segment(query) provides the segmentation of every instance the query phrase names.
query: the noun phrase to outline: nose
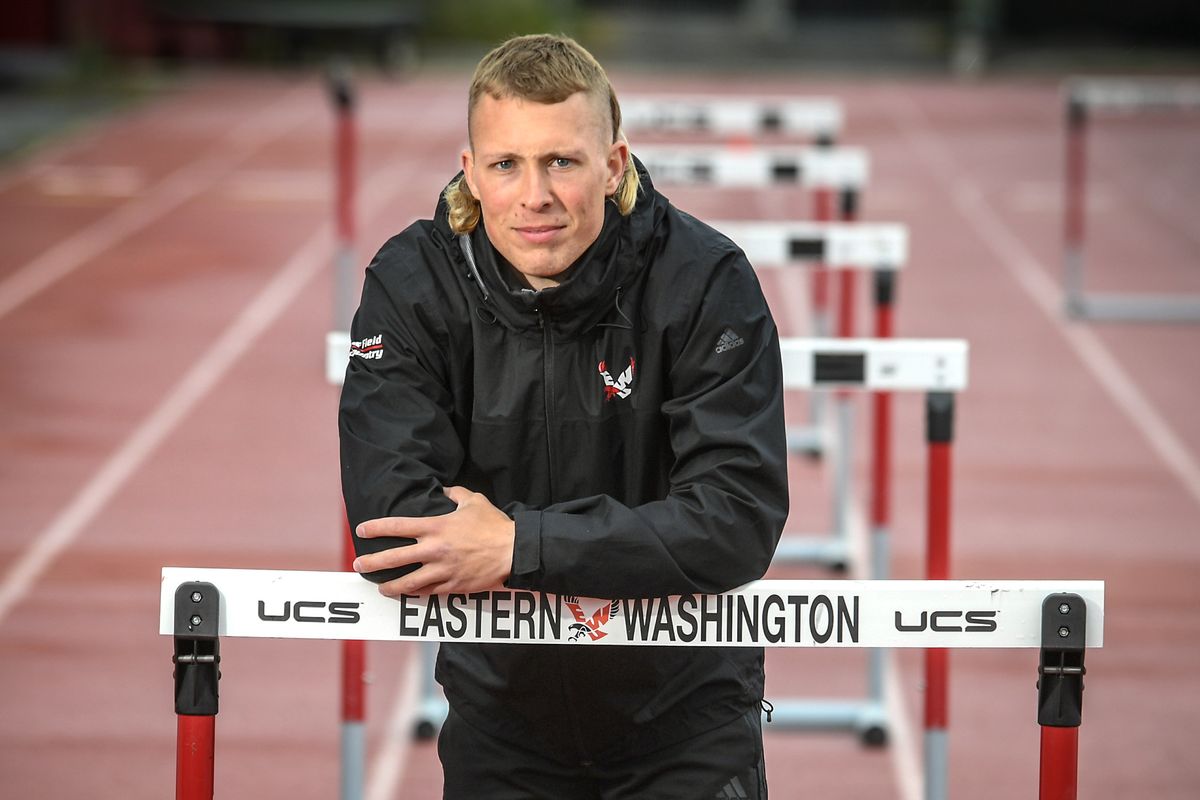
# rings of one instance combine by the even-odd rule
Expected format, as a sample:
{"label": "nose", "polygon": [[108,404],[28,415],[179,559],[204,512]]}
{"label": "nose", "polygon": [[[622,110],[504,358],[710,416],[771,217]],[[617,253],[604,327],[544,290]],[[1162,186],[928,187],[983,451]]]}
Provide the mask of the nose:
{"label": "nose", "polygon": [[544,170],[536,169],[529,169],[524,172],[524,184],[522,188],[522,205],[527,208],[535,210],[544,209],[552,203],[552,195],[549,177]]}

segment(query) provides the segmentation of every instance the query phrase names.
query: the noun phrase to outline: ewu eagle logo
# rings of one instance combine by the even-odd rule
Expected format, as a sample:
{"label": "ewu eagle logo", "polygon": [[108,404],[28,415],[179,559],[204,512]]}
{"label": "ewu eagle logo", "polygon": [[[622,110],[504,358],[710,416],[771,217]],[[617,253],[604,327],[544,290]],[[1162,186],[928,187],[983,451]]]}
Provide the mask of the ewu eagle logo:
{"label": "ewu eagle logo", "polygon": [[635,361],[631,356],[628,366],[619,375],[615,381],[606,369],[606,361],[601,361],[598,365],[598,370],[605,382],[604,395],[606,402],[616,397],[623,399],[628,397],[631,393],[635,369]]}
{"label": "ewu eagle logo", "polygon": [[603,629],[604,624],[619,614],[619,606],[618,601],[614,600],[609,603],[601,605],[590,617],[586,616],[579,602],[579,597],[564,597],[564,601],[576,622],[568,627],[571,632],[570,641],[578,641],[586,634],[591,641],[596,641],[608,635]]}

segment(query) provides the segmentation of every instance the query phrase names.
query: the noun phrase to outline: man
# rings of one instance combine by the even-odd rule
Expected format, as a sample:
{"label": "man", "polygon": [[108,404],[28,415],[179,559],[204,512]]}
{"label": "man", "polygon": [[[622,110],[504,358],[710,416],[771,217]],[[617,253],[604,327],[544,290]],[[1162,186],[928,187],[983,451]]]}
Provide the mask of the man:
{"label": "man", "polygon": [[[359,556],[354,566],[389,596],[516,588],[607,599],[721,592],[761,577],[774,551],[788,509],[778,336],[750,264],[729,240],[669,204],[636,168],[620,129],[620,109],[605,72],[586,50],[564,37],[530,36],[511,39],[484,57],[475,72],[468,103],[469,148],[462,153],[462,175],[447,188],[435,213],[387,242],[369,267],[351,338],[365,344],[351,353],[340,410],[344,496]],[[447,798],[660,798],[765,797],[760,718],[764,676],[762,649],[443,644],[436,670],[451,707],[439,741]]]}

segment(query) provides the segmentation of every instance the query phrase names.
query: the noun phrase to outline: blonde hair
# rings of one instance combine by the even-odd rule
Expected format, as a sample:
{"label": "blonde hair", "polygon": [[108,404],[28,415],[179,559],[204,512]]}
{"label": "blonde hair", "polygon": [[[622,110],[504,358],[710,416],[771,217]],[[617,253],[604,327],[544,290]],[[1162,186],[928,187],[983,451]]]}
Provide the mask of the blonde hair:
{"label": "blonde hair", "polygon": [[[603,68],[589,52],[569,37],[540,34],[512,38],[492,50],[478,64],[470,86],[468,108],[468,133],[475,107],[484,93],[498,99],[513,97],[548,104],[562,102],[575,93],[582,91],[599,98],[608,97],[614,142],[626,140],[621,129],[621,111],[613,88]],[[470,233],[477,226],[481,216],[480,205],[461,176],[448,186],[443,195],[449,207],[449,225],[456,234]],[[633,210],[641,184],[631,155],[627,156],[622,177],[612,197],[622,215],[629,215]]]}

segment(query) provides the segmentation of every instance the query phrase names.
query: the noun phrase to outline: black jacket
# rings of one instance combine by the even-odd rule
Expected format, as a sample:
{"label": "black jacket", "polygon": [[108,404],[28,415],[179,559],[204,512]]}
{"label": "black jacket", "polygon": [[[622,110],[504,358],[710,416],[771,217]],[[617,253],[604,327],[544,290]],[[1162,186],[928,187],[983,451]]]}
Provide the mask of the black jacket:
{"label": "black jacket", "polygon": [[[441,487],[459,484],[484,494],[517,522],[510,587],[610,599],[724,591],[761,577],[771,560],[788,509],[779,337],[754,273],[742,252],[722,235],[669,204],[642,173],[643,189],[633,213],[623,218],[609,201],[602,233],[558,286],[535,293],[523,289],[480,225],[466,249],[449,230],[443,201],[432,220],[420,221],[384,244],[367,271],[340,408],[343,489],[351,528],[372,517],[439,515],[453,510]],[[602,760],[679,741],[738,716],[763,696],[762,649],[444,644],[436,673],[455,709],[475,726],[574,762]],[[359,554],[398,545],[404,540],[355,540]]]}

